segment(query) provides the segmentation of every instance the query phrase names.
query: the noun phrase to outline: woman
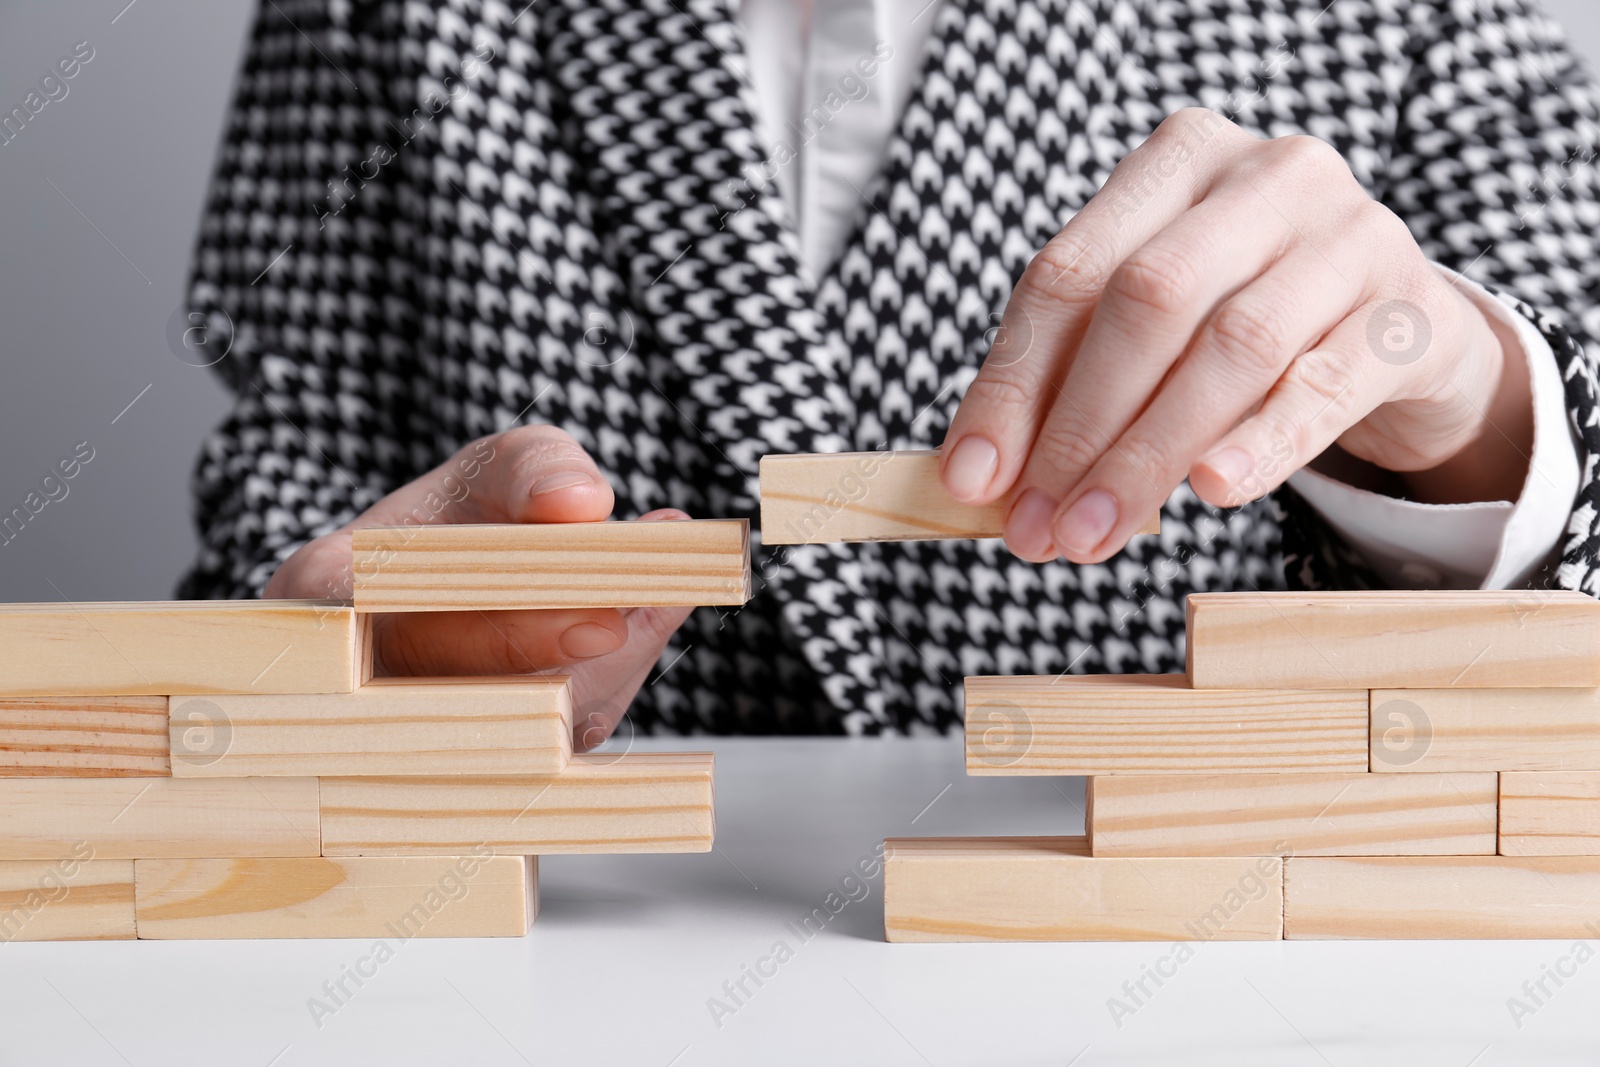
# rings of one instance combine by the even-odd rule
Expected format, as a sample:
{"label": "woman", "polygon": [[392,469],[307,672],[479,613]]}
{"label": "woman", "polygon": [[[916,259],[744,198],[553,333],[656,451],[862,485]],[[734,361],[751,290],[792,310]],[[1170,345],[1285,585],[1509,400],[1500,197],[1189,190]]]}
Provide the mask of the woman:
{"label": "woman", "polygon": [[[1557,585],[1594,592],[1599,443],[1591,345],[1600,327],[1595,89],[1550,21],[1531,4],[1293,0],[814,0],[542,0],[526,5],[268,3],[252,36],[198,250],[191,303],[234,342],[220,365],[239,403],[205,448],[196,477],[204,552],[184,584],[184,596],[346,596],[354,524],[559,521],[755,515],[761,454],[944,445],[944,484],[962,500],[1011,500],[1005,542],[830,546],[759,554],[760,593],[743,611],[477,613],[385,619],[378,646],[384,669],[400,674],[572,670],[591,744],[630,707],[641,726],[690,731],[874,732],[951,726],[967,673],[1169,672],[1182,666],[1182,598],[1191,591],[1353,585]],[[1161,538],[1128,539],[1157,506],[1165,510]]]}

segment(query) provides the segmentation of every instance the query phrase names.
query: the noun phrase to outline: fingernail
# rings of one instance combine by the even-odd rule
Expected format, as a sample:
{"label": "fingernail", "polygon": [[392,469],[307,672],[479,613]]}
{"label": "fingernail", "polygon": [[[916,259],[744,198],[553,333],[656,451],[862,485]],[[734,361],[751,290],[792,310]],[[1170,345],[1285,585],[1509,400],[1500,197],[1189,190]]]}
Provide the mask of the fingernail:
{"label": "fingernail", "polygon": [[533,483],[529,492],[529,497],[535,497],[575,486],[593,484],[593,479],[588,475],[574,471],[565,471],[549,474]]}
{"label": "fingernail", "polygon": [[964,502],[978,499],[988,487],[998,469],[999,455],[995,445],[982,435],[972,434],[963,438],[951,452],[945,471],[946,486],[954,497]]}
{"label": "fingernail", "polygon": [[1052,554],[1053,542],[1050,531],[1050,523],[1059,506],[1058,502],[1040,490],[1030,488],[1018,500],[1012,510],[1007,523],[1007,543],[1013,553],[1025,559],[1041,558]]}
{"label": "fingernail", "polygon": [[1239,447],[1228,447],[1200,460],[1197,466],[1207,467],[1230,488],[1237,486],[1250,474],[1254,466],[1254,460],[1249,453]]}
{"label": "fingernail", "polygon": [[1110,493],[1096,489],[1081,495],[1055,525],[1054,541],[1064,554],[1070,556],[1088,556],[1110,533],[1118,520],[1118,504]]}
{"label": "fingernail", "polygon": [[616,632],[594,622],[583,622],[571,626],[562,633],[558,643],[563,653],[574,659],[586,659],[608,654],[621,646],[623,640]]}

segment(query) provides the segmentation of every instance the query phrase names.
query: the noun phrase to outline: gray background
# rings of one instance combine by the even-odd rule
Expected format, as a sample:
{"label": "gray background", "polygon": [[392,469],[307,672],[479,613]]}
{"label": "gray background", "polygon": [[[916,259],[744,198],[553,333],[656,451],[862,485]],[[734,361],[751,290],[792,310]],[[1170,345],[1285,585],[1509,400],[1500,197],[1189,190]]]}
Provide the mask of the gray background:
{"label": "gray background", "polygon": [[[0,9],[0,113],[9,112],[77,41],[89,40],[96,55],[68,85],[68,96],[47,105],[13,142],[0,147],[0,340],[4,378],[0,390],[0,516],[8,515],[80,441],[94,447],[96,457],[12,541],[0,545],[0,601],[166,599],[195,548],[186,483],[199,442],[226,411],[226,397],[208,372],[180,363],[166,341],[167,320],[178,305],[210,166],[254,2],[244,0],[111,0],[93,3],[8,0]],[[1546,0],[1593,63],[1600,66],[1600,12],[1593,0]]]}

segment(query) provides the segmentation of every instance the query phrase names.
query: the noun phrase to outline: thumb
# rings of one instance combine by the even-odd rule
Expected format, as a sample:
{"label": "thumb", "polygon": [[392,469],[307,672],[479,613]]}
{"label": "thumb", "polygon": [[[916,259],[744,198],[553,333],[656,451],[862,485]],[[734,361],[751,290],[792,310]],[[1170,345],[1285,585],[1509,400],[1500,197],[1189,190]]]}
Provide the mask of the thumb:
{"label": "thumb", "polygon": [[351,528],[409,523],[548,523],[602,521],[609,517],[615,503],[613,491],[588,453],[567,432],[547,424],[520,427],[474,441],[441,465],[384,498],[353,522]]}

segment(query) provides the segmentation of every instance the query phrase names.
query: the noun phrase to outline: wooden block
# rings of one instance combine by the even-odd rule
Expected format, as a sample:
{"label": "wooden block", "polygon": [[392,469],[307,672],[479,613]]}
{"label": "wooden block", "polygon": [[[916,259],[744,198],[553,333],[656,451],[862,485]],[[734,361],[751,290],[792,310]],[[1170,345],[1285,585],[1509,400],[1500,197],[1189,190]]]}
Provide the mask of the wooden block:
{"label": "wooden block", "polygon": [[749,523],[743,519],[498,525],[448,525],[360,529],[354,533],[355,608],[363,612],[728,605],[741,605],[751,597]]}
{"label": "wooden block", "polygon": [[327,778],[322,780],[323,854],[328,856],[440,854],[484,844],[500,853],[538,854],[704,852],[712,848],[713,826],[712,756],[708,753],[640,753],[574,756],[565,771],[555,776],[505,776],[474,778]]}
{"label": "wooden block", "polygon": [[141,860],[134,863],[138,933],[141,939],[356,938],[408,940],[413,937],[518,937],[525,934],[537,910],[536,857],[498,856],[485,848],[478,854],[455,857],[411,857]]}
{"label": "wooden block", "polygon": [[1508,772],[1500,774],[1500,804],[1499,853],[1509,856],[1600,856],[1600,771],[1577,771],[1569,772]]}
{"label": "wooden block", "polygon": [[82,844],[55,860],[0,862],[0,941],[127,940],[135,938],[133,860],[95,859],[91,849]]}
{"label": "wooden block", "polygon": [[1093,854],[1116,856],[1353,855],[1493,855],[1497,846],[1497,776],[1492,773],[1397,776],[1349,773],[1294,774],[1117,775],[1089,779],[1089,826]]}
{"label": "wooden block", "polygon": [[0,696],[158,695],[220,693],[350,692],[371,673],[365,629],[349,606],[308,601],[272,600],[268,601],[227,601],[11,604],[0,607]]}
{"label": "wooden block", "polygon": [[1435,772],[1472,770],[1537,771],[1600,770],[1600,688],[1550,688],[1452,689],[1376,689],[1371,691],[1371,770],[1386,772]]}
{"label": "wooden block", "polygon": [[1596,888],[1600,883],[1600,857],[1482,857],[1447,857],[1291,858],[1286,862],[1284,932],[1288,939],[1585,939],[1599,935]]}
{"label": "wooden block", "polygon": [[572,711],[569,680],[566,676],[496,678],[377,678],[349,694],[261,696],[251,695],[172,698],[170,736],[173,775],[181,777],[556,774],[565,767],[572,751]]}
{"label": "wooden block", "polygon": [[1339,689],[1552,686],[1600,686],[1600,601],[1576,592],[1482,591],[1365,591],[1296,593],[1231,592],[1190,594],[1187,604],[1187,658],[1189,680],[1197,688],[1295,687]]}
{"label": "wooden block", "polygon": [[85,697],[0,699],[0,777],[112,777],[167,776],[170,772],[167,738],[167,699],[162,697]]}
{"label": "wooden block", "polygon": [[210,779],[142,778],[21,778],[0,780],[0,859],[49,860],[86,844],[97,859],[313,856],[319,855],[318,782],[313,778]]}
{"label": "wooden block", "polygon": [[[938,450],[901,450],[897,451],[763,456],[759,465],[762,543],[767,545],[884,541],[999,538],[1002,534],[1010,498],[980,507],[963,503],[950,496],[940,483]],[[1138,534],[1160,534],[1160,513],[1155,514],[1139,529]]]}
{"label": "wooden block", "polygon": [[892,942],[1014,941],[1158,941],[1275,940],[1281,936],[1282,861],[1276,857],[1162,857],[1133,860],[1090,856],[1086,837],[1034,838],[899,838],[885,842],[884,897],[886,939]]}
{"label": "wooden block", "polygon": [[1097,775],[1131,773],[1192,773],[1212,771],[1363,771],[1367,769],[1367,713],[1365,692],[1270,690],[1240,691],[1192,690],[1181,675],[1067,675],[1061,676],[968,677],[965,681],[967,771],[973,775]]}

